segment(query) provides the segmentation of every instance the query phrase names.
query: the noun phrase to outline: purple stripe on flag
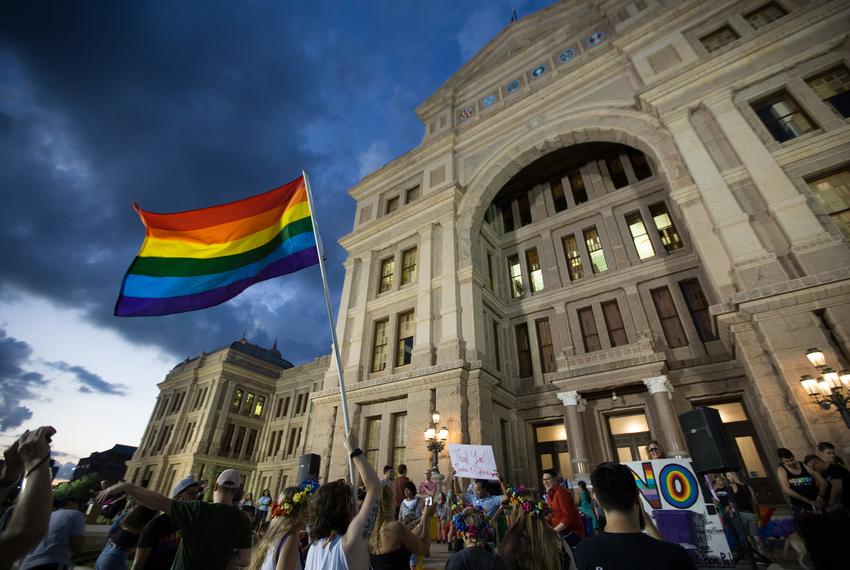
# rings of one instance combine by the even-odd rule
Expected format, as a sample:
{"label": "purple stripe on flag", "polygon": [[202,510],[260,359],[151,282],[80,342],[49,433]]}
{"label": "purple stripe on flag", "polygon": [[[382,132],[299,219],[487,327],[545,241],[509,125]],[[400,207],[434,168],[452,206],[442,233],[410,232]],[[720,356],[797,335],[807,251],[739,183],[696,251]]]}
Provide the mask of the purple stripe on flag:
{"label": "purple stripe on flag", "polygon": [[234,297],[252,285],[262,281],[294,272],[319,262],[317,250],[314,246],[294,253],[267,266],[256,275],[233,283],[229,285],[196,294],[166,298],[147,298],[120,296],[116,304],[114,315],[123,317],[146,316],[159,316],[196,310],[206,308],[220,304]]}

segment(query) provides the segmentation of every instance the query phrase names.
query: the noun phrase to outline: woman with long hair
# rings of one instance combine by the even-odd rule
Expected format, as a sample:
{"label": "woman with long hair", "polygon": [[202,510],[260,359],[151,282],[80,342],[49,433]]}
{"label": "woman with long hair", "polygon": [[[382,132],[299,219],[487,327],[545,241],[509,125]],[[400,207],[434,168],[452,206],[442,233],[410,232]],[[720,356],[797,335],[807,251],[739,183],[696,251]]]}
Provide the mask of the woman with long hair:
{"label": "woman with long hair", "polygon": [[145,526],[158,512],[134,502],[123,514],[117,517],[110,528],[108,534],[109,539],[96,561],[96,570],[126,570],[128,560],[132,559],[141,533]]}
{"label": "woman with long hair", "polygon": [[579,510],[584,520],[585,530],[585,538],[592,536],[598,527],[594,502],[590,492],[588,491],[586,482],[580,480],[578,483],[579,488],[576,492],[577,498],[576,502]]}
{"label": "woman with long hair", "polygon": [[575,569],[570,550],[560,536],[548,523],[545,518],[548,512],[548,505],[532,493],[521,488],[508,487],[506,493],[512,506],[512,523],[499,548],[499,554],[507,570],[560,570],[564,568]]}
{"label": "woman with long hair", "polygon": [[428,528],[428,522],[433,514],[435,508],[431,505],[426,507],[418,525],[412,531],[394,517],[395,505],[393,489],[389,486],[383,486],[383,489],[374,528],[368,542],[370,557],[370,563],[373,570],[406,570],[413,559],[412,555],[428,555],[430,544]]}
{"label": "woman with long hair", "polygon": [[279,514],[271,520],[267,531],[258,545],[253,552],[249,570],[303,570],[303,565],[300,555],[300,545],[297,533],[305,528],[309,509],[309,500],[318,487],[318,483],[314,481],[305,481],[299,486],[286,488],[281,496]]}
{"label": "woman with long hair", "polygon": [[422,511],[422,499],[417,496],[416,487],[412,482],[408,481],[404,487],[404,498],[401,503],[398,513],[398,520],[410,528],[415,525],[417,521],[421,519]]}
{"label": "woman with long hair", "polygon": [[357,444],[356,436],[350,431],[345,436],[343,443],[366,489],[366,496],[358,513],[354,516],[352,486],[342,480],[327,483],[319,487],[311,503],[309,519],[312,541],[305,565],[305,570],[367,570],[369,566],[369,554],[367,541],[372,531],[377,513],[382,486],[376,473]]}

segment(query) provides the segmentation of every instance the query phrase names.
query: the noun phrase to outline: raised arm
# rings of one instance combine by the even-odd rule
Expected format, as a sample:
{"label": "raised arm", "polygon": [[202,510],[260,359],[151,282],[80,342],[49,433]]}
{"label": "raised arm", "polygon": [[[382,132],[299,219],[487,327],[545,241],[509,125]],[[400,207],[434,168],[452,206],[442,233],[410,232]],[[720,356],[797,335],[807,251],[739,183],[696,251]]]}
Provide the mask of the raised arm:
{"label": "raised arm", "polygon": [[0,476],[0,501],[2,501],[19,480],[24,471],[24,466],[19,453],[19,442],[17,439],[4,453],[4,462]]}
{"label": "raised arm", "polygon": [[433,504],[425,507],[422,517],[418,526],[412,531],[408,530],[402,523],[397,525],[400,541],[405,548],[413,554],[428,555],[430,548],[430,521],[434,514],[435,508]]}
{"label": "raised arm", "polygon": [[170,498],[151,490],[125,482],[119,482],[100,492],[97,498],[97,502],[101,502],[111,495],[115,494],[124,493],[133,498],[139,503],[148,508],[170,515],[173,502]]}
{"label": "raised arm", "polygon": [[[366,488],[366,494],[360,510],[354,517],[349,526],[344,538],[344,550],[348,553],[361,542],[365,548],[365,543],[372,531],[379,507],[378,500],[381,494],[382,488],[378,475],[366,459],[365,456],[359,448],[356,437],[350,430],[344,440],[344,445],[350,456],[354,451],[358,451],[353,458],[354,465]],[[353,480],[352,485],[357,484]]]}

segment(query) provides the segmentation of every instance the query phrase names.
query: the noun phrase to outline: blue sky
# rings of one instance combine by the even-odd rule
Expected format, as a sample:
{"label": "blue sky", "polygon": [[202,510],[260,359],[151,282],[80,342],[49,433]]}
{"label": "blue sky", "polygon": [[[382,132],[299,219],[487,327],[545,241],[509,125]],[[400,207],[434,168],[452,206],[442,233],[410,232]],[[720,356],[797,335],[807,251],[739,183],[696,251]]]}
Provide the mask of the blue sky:
{"label": "blue sky", "polygon": [[202,207],[259,193],[299,176],[302,167],[310,172],[322,237],[329,251],[329,280],[335,305],[342,285],[344,252],[335,242],[352,229],[354,203],[345,192],[363,176],[419,144],[425,130],[413,110],[509,23],[512,8],[522,17],[550,4],[552,0],[243,2],[11,2],[0,20],[0,247],[4,253],[0,277],[0,444],[6,445],[25,429],[48,423],[58,428],[54,448],[68,462],[118,443],[137,445],[155,400],[157,383],[182,358],[225,345],[245,334],[250,341],[268,347],[276,337],[285,358],[300,364],[331,350],[317,267],[255,286],[235,300],[208,310],[160,318],[116,319],[111,312],[123,274],[142,242],[143,229],[130,205],[135,201],[147,210],[167,212]]}

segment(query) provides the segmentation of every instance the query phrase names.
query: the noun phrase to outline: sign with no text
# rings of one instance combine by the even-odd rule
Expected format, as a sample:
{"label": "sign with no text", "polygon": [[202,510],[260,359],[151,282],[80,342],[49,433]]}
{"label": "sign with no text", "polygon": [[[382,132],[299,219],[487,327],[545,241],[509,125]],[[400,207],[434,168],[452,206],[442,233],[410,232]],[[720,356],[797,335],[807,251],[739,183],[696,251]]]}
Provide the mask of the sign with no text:
{"label": "sign with no text", "polygon": [[453,469],[455,470],[456,476],[479,479],[497,480],[497,469],[492,446],[486,445],[448,444],[448,449]]}

